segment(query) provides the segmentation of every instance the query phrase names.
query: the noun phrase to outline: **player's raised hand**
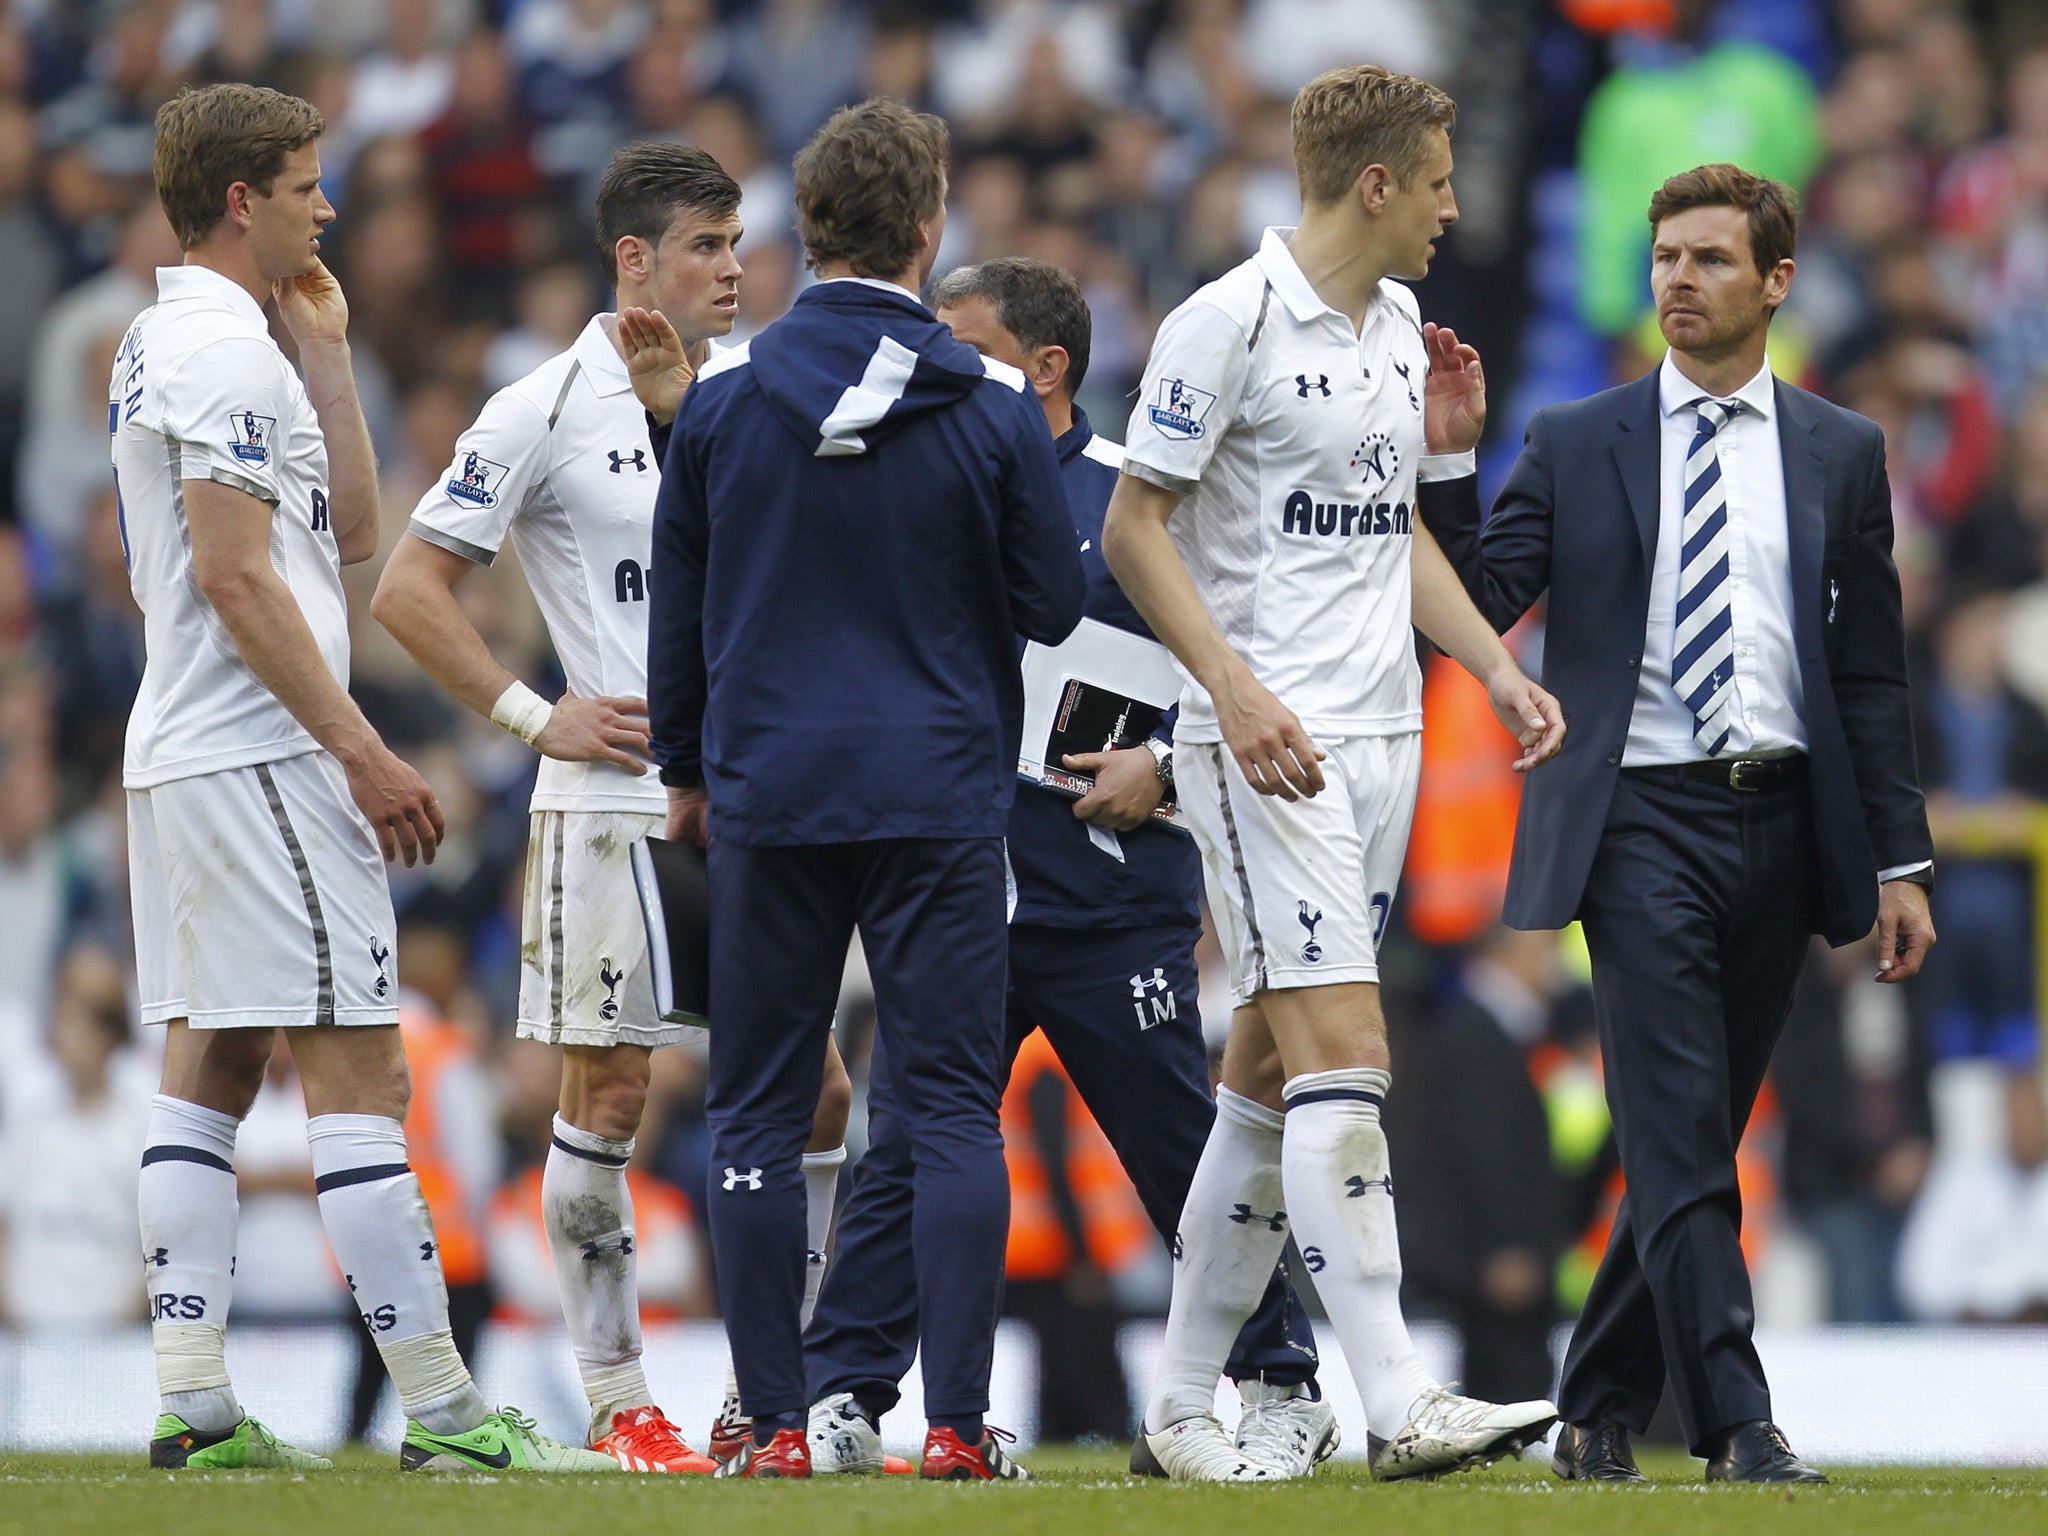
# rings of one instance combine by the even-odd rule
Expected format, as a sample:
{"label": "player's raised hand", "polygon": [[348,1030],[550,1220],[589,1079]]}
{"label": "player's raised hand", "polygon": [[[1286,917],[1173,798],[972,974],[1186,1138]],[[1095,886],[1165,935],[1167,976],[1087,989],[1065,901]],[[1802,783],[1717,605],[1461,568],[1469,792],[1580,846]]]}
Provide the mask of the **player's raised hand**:
{"label": "player's raised hand", "polygon": [[1094,787],[1072,807],[1074,816],[1116,833],[1141,827],[1160,803],[1164,788],[1158,776],[1158,761],[1148,749],[1140,747],[1110,751],[1070,754],[1061,759],[1067,769],[1094,775]]}
{"label": "player's raised hand", "polygon": [[1295,715],[1245,669],[1240,677],[1214,697],[1220,730],[1245,779],[1259,792],[1291,802],[1317,794],[1326,786],[1319,764],[1327,755],[1317,747]]}
{"label": "player's raised hand", "polygon": [[685,347],[670,321],[661,312],[629,306],[617,316],[618,344],[637,398],[659,424],[672,421],[695,375]]}
{"label": "player's raised hand", "polygon": [[381,743],[373,740],[368,752],[342,761],[352,798],[374,828],[387,863],[401,858],[408,868],[423,858],[431,864],[445,832],[445,821],[436,796],[420,774]]}
{"label": "player's raised hand", "polygon": [[646,699],[629,697],[582,698],[566,692],[556,703],[546,725],[534,739],[534,746],[545,756],[559,760],[613,763],[639,776],[647,772],[650,729]]}
{"label": "player's raised hand", "polygon": [[1557,700],[1516,668],[1504,668],[1489,687],[1490,702],[1497,718],[1522,747],[1522,755],[1511,764],[1515,772],[1526,772],[1553,758],[1561,747],[1567,729]]}
{"label": "player's raised hand", "polygon": [[1483,370],[1477,349],[1460,342],[1451,329],[1426,322],[1423,331],[1429,369],[1424,398],[1426,452],[1433,454],[1461,453],[1476,448],[1483,429],[1487,407]]}
{"label": "player's raised hand", "polygon": [[346,340],[348,307],[340,285],[325,265],[316,258],[312,271],[295,276],[276,279],[273,283],[273,294],[287,328],[299,345]]}

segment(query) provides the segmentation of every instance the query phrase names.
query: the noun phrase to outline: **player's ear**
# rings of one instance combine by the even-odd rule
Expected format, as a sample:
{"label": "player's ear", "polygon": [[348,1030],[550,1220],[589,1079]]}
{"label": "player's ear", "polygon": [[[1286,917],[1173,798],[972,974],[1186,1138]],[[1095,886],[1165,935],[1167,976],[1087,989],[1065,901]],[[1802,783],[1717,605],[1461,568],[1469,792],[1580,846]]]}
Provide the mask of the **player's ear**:
{"label": "player's ear", "polygon": [[238,181],[231,184],[225,193],[226,219],[239,227],[247,228],[252,221],[253,216],[251,204],[256,194],[254,188],[248,182]]}
{"label": "player's ear", "polygon": [[650,275],[654,256],[653,247],[639,236],[628,234],[618,238],[614,252],[617,269],[622,279],[629,276],[637,280],[644,280]]}
{"label": "player's ear", "polygon": [[1393,186],[1393,177],[1386,166],[1376,163],[1365,166],[1353,187],[1363,211],[1369,215],[1376,215],[1382,211]]}
{"label": "player's ear", "polygon": [[1048,345],[1039,349],[1029,363],[1028,372],[1035,391],[1041,398],[1049,396],[1062,388],[1070,366],[1070,357],[1065,348],[1055,345]]}

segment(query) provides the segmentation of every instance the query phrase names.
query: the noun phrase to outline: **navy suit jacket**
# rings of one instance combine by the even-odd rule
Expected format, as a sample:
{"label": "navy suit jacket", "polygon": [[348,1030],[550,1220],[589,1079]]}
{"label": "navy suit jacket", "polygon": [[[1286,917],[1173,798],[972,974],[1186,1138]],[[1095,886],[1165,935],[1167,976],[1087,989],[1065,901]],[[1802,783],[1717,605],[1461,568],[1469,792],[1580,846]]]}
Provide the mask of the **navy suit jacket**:
{"label": "navy suit jacket", "polygon": [[[1555,928],[1574,920],[1603,832],[1634,708],[1659,522],[1660,436],[1656,371],[1632,383],[1536,413],[1522,453],[1482,530],[1475,478],[1423,485],[1419,510],[1474,599],[1495,627],[1505,631],[1548,590],[1542,684],[1559,699],[1569,727],[1560,755],[1526,779],[1504,914],[1511,927]],[[1879,870],[1931,859],[1932,849],[1914,760],[1898,576],[1892,560],[1891,502],[1881,432],[1871,421],[1780,381],[1775,390],[1787,504],[1796,653],[1802,680],[1821,897],[1815,928],[1836,945],[1862,938],[1876,921]]]}

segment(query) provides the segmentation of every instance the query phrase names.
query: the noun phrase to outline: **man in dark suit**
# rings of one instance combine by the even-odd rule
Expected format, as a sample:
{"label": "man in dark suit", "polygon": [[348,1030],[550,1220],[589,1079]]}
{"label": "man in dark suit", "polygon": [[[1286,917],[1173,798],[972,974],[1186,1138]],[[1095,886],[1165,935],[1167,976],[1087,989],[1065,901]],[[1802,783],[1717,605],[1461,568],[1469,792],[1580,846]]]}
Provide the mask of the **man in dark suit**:
{"label": "man in dark suit", "polygon": [[[1714,1481],[1822,1481],[1771,1423],[1768,1388],[1752,1340],[1753,1300],[1740,1249],[1735,1153],[1813,931],[1840,945],[1879,929],[1879,980],[1913,976],[1930,944],[1931,843],[1915,771],[1883,439],[1873,423],[1772,378],[1765,355],[1770,318],[1792,283],[1796,215],[1788,189],[1730,166],[1713,164],[1671,178],[1652,200],[1652,289],[1669,353],[1658,371],[1622,387],[1535,416],[1522,454],[1482,533],[1474,481],[1457,477],[1424,487],[1424,518],[1489,618],[1504,629],[1549,591],[1544,682],[1564,704],[1571,728],[1555,772],[1527,784],[1504,917],[1513,927],[1554,928],[1579,918],[1589,944],[1606,1077],[1629,1192],[1565,1362],[1556,1468],[1565,1478],[1637,1479],[1627,1436],[1645,1431],[1668,1375],[1689,1442]],[[1476,352],[1431,327],[1432,390],[1481,414],[1485,393]]]}

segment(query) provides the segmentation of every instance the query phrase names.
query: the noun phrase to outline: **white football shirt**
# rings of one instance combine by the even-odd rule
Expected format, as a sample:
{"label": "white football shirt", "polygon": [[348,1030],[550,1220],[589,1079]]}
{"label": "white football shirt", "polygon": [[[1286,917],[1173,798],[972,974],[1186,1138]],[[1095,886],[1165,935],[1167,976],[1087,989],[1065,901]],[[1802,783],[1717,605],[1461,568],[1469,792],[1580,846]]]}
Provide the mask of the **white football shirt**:
{"label": "white football shirt", "polygon": [[[412,513],[411,533],[481,564],[490,565],[509,534],[543,616],[571,691],[579,696],[646,696],[647,592],[654,508],[661,471],[648,440],[645,416],[608,329],[613,315],[593,317],[572,347],[493,396],[457,445],[454,463]],[[614,765],[542,759],[531,805],[535,811],[663,811],[667,799],[654,770],[637,777]]]}
{"label": "white football shirt", "polygon": [[[1385,735],[1421,729],[1420,677],[1411,630],[1410,558],[1417,472],[1424,448],[1423,407],[1426,361],[1416,300],[1403,284],[1383,280],[1360,331],[1317,295],[1287,249],[1291,229],[1269,228],[1257,255],[1190,296],[1160,327],[1126,436],[1124,471],[1188,496],[1168,527],[1225,640],[1313,735],[1331,738]],[[1212,699],[1189,677],[1183,692],[1176,740],[1220,742]]]}
{"label": "white football shirt", "polygon": [[117,351],[109,397],[109,425],[131,587],[145,618],[146,668],[127,731],[124,783],[134,789],[317,750],[317,742],[253,674],[195,580],[183,482],[211,478],[272,505],[271,562],[290,589],[330,670],[346,686],[349,662],[346,606],[329,514],[325,441],[300,378],[269,334],[263,310],[241,286],[203,266],[158,268],[158,302],[136,318]]}

